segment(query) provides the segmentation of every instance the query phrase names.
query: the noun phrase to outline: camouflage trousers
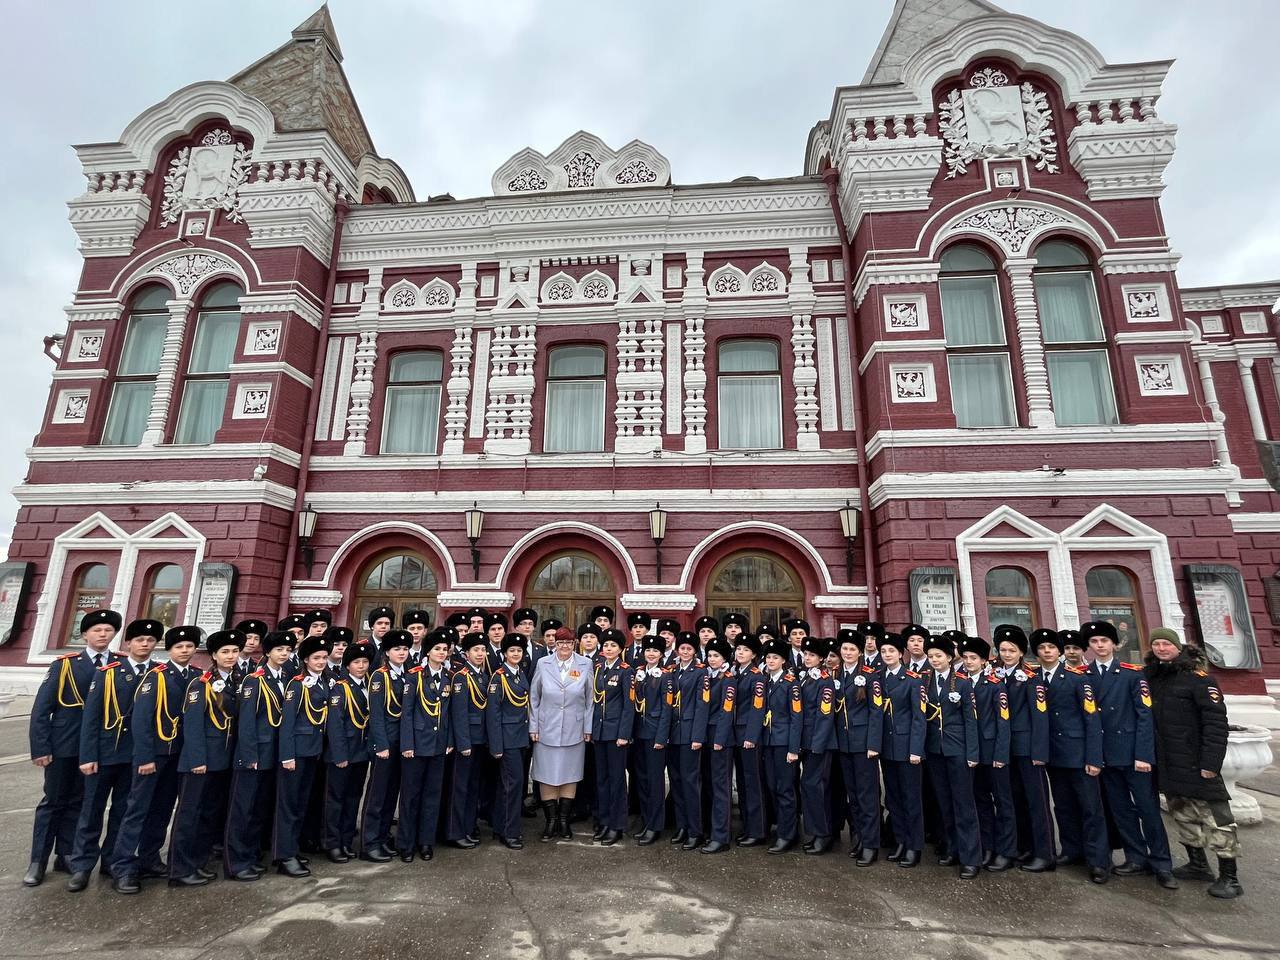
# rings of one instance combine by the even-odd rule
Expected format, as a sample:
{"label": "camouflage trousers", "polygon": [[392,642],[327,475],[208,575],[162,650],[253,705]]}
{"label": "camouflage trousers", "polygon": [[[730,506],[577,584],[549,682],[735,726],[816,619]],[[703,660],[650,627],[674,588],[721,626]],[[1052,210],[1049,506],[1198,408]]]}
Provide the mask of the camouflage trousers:
{"label": "camouflage trousers", "polygon": [[1208,801],[1188,797],[1168,795],[1167,799],[1169,812],[1175,822],[1179,841],[1189,847],[1207,848],[1218,856],[1233,859],[1239,858],[1240,848],[1235,820],[1228,801]]}

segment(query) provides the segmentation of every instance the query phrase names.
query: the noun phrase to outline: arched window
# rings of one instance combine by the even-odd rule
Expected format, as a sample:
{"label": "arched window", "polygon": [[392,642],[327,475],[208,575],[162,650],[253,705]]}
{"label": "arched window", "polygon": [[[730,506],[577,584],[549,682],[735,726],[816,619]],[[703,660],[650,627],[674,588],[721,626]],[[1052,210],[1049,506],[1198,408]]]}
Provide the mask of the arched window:
{"label": "arched window", "polygon": [[1116,407],[1094,281],[1087,253],[1076,244],[1060,240],[1049,240],[1036,249],[1033,277],[1039,311],[1055,419],[1058,426],[1111,424],[1117,422]]}
{"label": "arched window", "polygon": [[115,372],[115,381],[101,443],[105,445],[138,446],[144,434],[155,388],[169,317],[166,305],[170,295],[167,288],[153,285],[144,289],[134,299],[127,319],[124,343]]}
{"label": "arched window", "polygon": [[986,601],[989,627],[1004,624],[1013,624],[1021,627],[1028,633],[1038,626],[1039,620],[1033,584],[1029,576],[1020,569],[1012,567],[996,567],[988,571],[985,578]]}
{"label": "arched window", "polygon": [[107,566],[101,563],[91,563],[82,567],[74,579],[71,598],[72,610],[66,640],[66,645],[80,645],[80,622],[85,614],[94,610],[106,608],[109,604],[110,572]]}
{"label": "arched window", "polygon": [[747,616],[753,629],[765,622],[779,628],[782,620],[794,617],[803,617],[805,608],[803,583],[793,568],[779,557],[769,554],[752,552],[734,554],[719,563],[713,570],[708,582],[706,606],[711,615],[720,619],[726,614],[736,612]]}
{"label": "arched window", "polygon": [[998,427],[1016,425],[1010,363],[995,264],[987,253],[975,245],[959,244],[949,248],[941,257],[941,274],[939,282],[953,410],[959,427]]}
{"label": "arched window", "polygon": [[440,351],[411,351],[391,355],[383,417],[384,425],[381,452],[391,454],[436,454],[437,448],[443,357]]}
{"label": "arched window", "polygon": [[431,567],[421,555],[401,550],[388,554],[383,554],[368,565],[357,582],[355,611],[352,622],[358,632],[366,629],[368,612],[377,607],[386,606],[395,609],[397,625],[401,623],[404,612],[417,609],[429,612],[434,624],[438,589],[437,579]]}
{"label": "arched window", "polygon": [[230,377],[230,367],[233,360],[240,330],[239,287],[230,283],[219,283],[209,289],[202,299],[186,374],[181,405],[174,440],[177,444],[211,444],[222,424]]}
{"label": "arched window", "polygon": [[546,394],[544,452],[599,452],[604,450],[605,381],[606,362],[604,348],[592,345],[568,345],[552,348],[549,353]]}
{"label": "arched window", "polygon": [[536,568],[528,583],[524,603],[538,612],[540,619],[554,618],[573,628],[587,621],[592,608],[598,605],[607,605],[616,608],[616,591],[611,578],[601,562],[586,552],[571,551],[553,555]]}
{"label": "arched window", "polygon": [[718,401],[719,447],[726,449],[779,449],[782,444],[781,413],[781,388],[778,345],[774,340],[758,339],[734,339],[720,342],[718,350],[718,370],[717,383]]}
{"label": "arched window", "polygon": [[1125,662],[1140,663],[1144,654],[1143,643],[1144,632],[1135,581],[1131,573],[1123,568],[1112,566],[1100,566],[1087,571],[1085,581],[1090,620],[1101,620],[1113,623],[1119,636],[1118,657]]}
{"label": "arched window", "polygon": [[150,574],[142,608],[144,618],[157,620],[167,628],[177,626],[184,578],[182,568],[176,564],[163,564],[155,567]]}

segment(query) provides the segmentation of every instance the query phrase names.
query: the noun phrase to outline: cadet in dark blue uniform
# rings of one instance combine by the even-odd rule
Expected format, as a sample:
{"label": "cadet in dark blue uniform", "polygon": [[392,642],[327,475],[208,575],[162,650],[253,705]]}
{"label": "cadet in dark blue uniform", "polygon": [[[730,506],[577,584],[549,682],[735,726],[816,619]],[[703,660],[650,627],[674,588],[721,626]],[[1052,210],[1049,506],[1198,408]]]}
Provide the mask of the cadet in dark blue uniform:
{"label": "cadet in dark blue uniform", "polygon": [[640,611],[634,611],[628,614],[627,621],[630,638],[623,651],[623,660],[634,670],[640,668],[644,662],[643,646],[645,638],[649,635],[652,622],[652,618],[648,613]]}
{"label": "cadet in dark blue uniform", "polygon": [[1083,670],[1076,672],[1061,662],[1062,638],[1050,631],[1037,629],[1032,635],[1041,669],[1040,678],[1046,689],[1050,736],[1049,774],[1055,815],[1062,852],[1057,863],[1070,865],[1088,860],[1091,882],[1102,884],[1109,878],[1112,862],[1098,779],[1103,762],[1102,729],[1092,684]]}
{"label": "cadet in dark blue uniform", "polygon": [[806,832],[811,836],[803,847],[805,854],[820,855],[829,850],[833,842],[828,793],[830,778],[831,752],[835,747],[834,707],[835,693],[834,680],[824,666],[828,650],[826,641],[818,637],[806,636],[802,642],[804,669],[799,678],[802,697],[801,767],[800,784],[801,808]]}
{"label": "cadet in dark blue uniform", "polygon": [[[880,758],[885,791],[885,801],[897,846],[887,859],[907,868],[918,866],[924,841],[921,795],[921,767],[925,752],[925,718],[920,706],[923,687],[920,676],[902,665],[903,643],[897,635],[887,634],[880,639],[878,648],[884,665],[882,674],[872,681],[871,714],[868,725],[868,758]],[[876,720],[876,711],[880,711],[880,721]]]}
{"label": "cadet in dark blue uniform", "polygon": [[246,619],[236,624],[234,629],[244,634],[246,639],[246,646],[241,651],[232,670],[234,685],[239,690],[245,678],[253,673],[261,665],[265,652],[262,647],[262,642],[269,630],[265,622],[252,619]]}
{"label": "cadet in dark blue uniform", "polygon": [[993,872],[1001,872],[1012,867],[1017,854],[1016,818],[1010,772],[1011,718],[1007,688],[1002,675],[988,663],[990,644],[980,637],[965,638],[960,649],[965,671],[973,685],[979,737],[979,764],[973,771],[973,782],[984,867]]}
{"label": "cadet in dark blue uniform", "polygon": [[217,875],[205,868],[215,843],[222,835],[233,753],[237,702],[230,672],[244,644],[244,635],[236,630],[214,632],[208,637],[205,646],[213,661],[212,668],[193,680],[187,688],[182,721],[183,741],[178,767],[180,775],[179,796],[169,848],[169,885],[189,887],[207,884]]}
{"label": "cadet in dark blue uniform", "polygon": [[756,663],[762,651],[760,641],[753,635],[745,632],[738,640],[733,652],[734,662],[729,681],[734,687],[733,733],[734,755],[741,825],[741,832],[734,839],[739,846],[753,847],[764,843],[768,833],[765,806],[762,760],[763,723],[765,712],[765,676]]}
{"label": "cadet in dark blue uniform", "polygon": [[632,700],[633,671],[622,658],[625,636],[617,629],[605,629],[601,641],[601,660],[595,667],[593,679],[592,737],[591,748],[595,756],[596,790],[599,806],[600,826],[593,839],[606,846],[617,843],[626,831],[628,811],[626,774],[627,750],[633,735],[635,709]]}
{"label": "cadet in dark blue uniform", "polygon": [[1036,873],[1055,869],[1054,831],[1049,801],[1049,791],[1046,771],[1050,753],[1047,691],[1040,678],[1038,665],[1024,662],[1028,647],[1028,640],[1021,627],[1014,625],[998,625],[993,632],[1000,661],[997,673],[1004,678],[1010,709],[1010,778],[1014,796],[1019,870]]}
{"label": "cadet in dark blue uniform", "polygon": [[498,791],[494,800],[492,822],[497,839],[510,850],[523,849],[521,820],[524,789],[524,758],[529,749],[529,682],[522,666],[527,638],[513,632],[502,640],[504,662],[491,674],[488,685],[487,705],[484,711],[488,749],[498,765]]}
{"label": "cadet in dark blue uniform", "polygon": [[478,813],[480,799],[481,761],[487,754],[486,718],[488,674],[486,667],[489,642],[483,633],[467,633],[462,642],[467,664],[453,674],[450,698],[451,732],[456,755],[454,761],[451,806],[447,837],[450,846],[469,850],[479,844]]}
{"label": "cadet in dark blue uniform", "polygon": [[[262,642],[265,653],[262,665],[242,681],[238,695],[237,732],[229,809],[224,840],[224,874],[229,879],[248,883],[259,879],[265,871],[258,863],[264,839],[268,839],[273,820],[279,760],[279,739],[284,716],[285,688],[290,678],[285,668],[296,646],[296,636],[290,631],[267,632]],[[270,807],[266,806],[264,796],[270,799]]]}
{"label": "cadet in dark blue uniform", "polygon": [[974,879],[978,874],[982,859],[972,773],[980,758],[979,735],[972,683],[954,668],[955,648],[953,641],[939,636],[926,639],[925,647],[931,670],[920,698],[926,721],[926,760],[940,813],[946,849],[938,864],[946,866],[960,865],[960,879]]}
{"label": "cadet in dark blue uniform", "polygon": [[279,742],[280,772],[278,776],[272,854],[281,874],[297,878],[309,876],[310,871],[298,854],[307,807],[316,773],[322,762],[329,705],[329,680],[325,671],[331,646],[326,636],[306,637],[298,646],[297,655],[302,669],[286,684]]}
{"label": "cadet in dark blue uniform", "polygon": [[666,770],[663,713],[665,709],[665,672],[660,664],[666,643],[660,636],[648,635],[643,640],[643,660],[634,672],[632,701],[635,713],[633,750],[636,755],[641,826],[635,837],[639,846],[652,845],[665,827]]}
{"label": "cadet in dark blue uniform", "polygon": [[[80,772],[85,775],[84,792],[69,864],[72,873],[67,886],[70,892],[79,892],[86,887],[91,872],[101,859],[105,872],[109,874],[117,834],[126,811],[133,778],[132,708],[134,697],[151,665],[150,654],[163,633],[163,626],[155,620],[135,620],[126,627],[124,647],[127,657],[109,662],[99,669],[90,684],[82,717],[80,743]],[[109,797],[110,803],[105,840],[100,841]]]}
{"label": "cadet in dark blue uniform", "polygon": [[1140,665],[1120,662],[1116,656],[1119,634],[1110,622],[1096,621],[1084,624],[1079,631],[1096,658],[1089,669],[1101,718],[1104,764],[1101,776],[1104,798],[1124,847],[1126,861],[1112,870],[1118,876],[1154,873],[1160,886],[1177,890],[1167,835],[1162,820],[1152,772],[1156,757],[1150,691]]}
{"label": "cadet in dark blue uniform", "polygon": [[[877,764],[867,756],[868,726],[872,719],[871,693],[879,672],[864,661],[862,637],[853,629],[841,629],[837,637],[841,665],[835,677],[835,746],[843,777],[844,796],[839,799],[846,804],[847,816],[852,826],[849,855],[860,866],[869,866],[878,860],[881,827],[880,812],[880,772]],[[878,724],[882,718],[876,713],[874,720]]]}
{"label": "cadet in dark blue uniform", "polygon": [[799,680],[787,667],[790,656],[790,646],[775,637],[763,645],[765,668],[765,712],[762,724],[763,768],[776,819],[776,836],[774,844],[768,848],[767,853],[780,855],[795,846],[797,832],[796,793],[796,766],[800,756],[803,708]]}
{"label": "cadet in dark blue uniform", "polygon": [[368,674],[375,652],[372,642],[363,641],[349,645],[343,655],[343,677],[331,686],[326,727],[327,756],[325,814],[322,842],[329,861],[344,864],[355,856],[354,847],[361,803],[368,775],[370,756],[368,737],[370,713]]}
{"label": "cadet in dark blue uniform", "polygon": [[38,886],[44,879],[49,857],[57,845],[56,869],[69,870],[65,859],[71,855],[83,792],[83,777],[79,769],[80,737],[85,699],[97,669],[116,657],[108,649],[122,622],[120,615],[107,609],[85,613],[80,624],[81,638],[85,645],[84,651],[67,654],[54,661],[37,691],[32,707],[29,730],[30,750],[32,763],[43,770],[43,795],[35,810],[30,864],[23,881],[26,886]]}
{"label": "cadet in dark blue uniform", "polygon": [[857,635],[862,639],[862,657],[864,664],[877,670],[881,668],[883,664],[878,652],[879,643],[886,633],[885,627],[881,623],[874,621],[862,621],[857,624],[855,628]]}
{"label": "cadet in dark blue uniform", "polygon": [[133,776],[127,810],[116,839],[109,866],[117,893],[130,894],[141,892],[139,877],[168,878],[168,868],[161,856],[177,796],[179,779],[178,766],[182,745],[182,726],[185,691],[197,672],[188,666],[201,636],[198,626],[178,626],[164,632],[164,642],[170,661],[153,666],[134,696],[131,725],[133,740]]}
{"label": "cadet in dark blue uniform", "polygon": [[[411,633],[406,630],[390,630],[381,638],[381,664],[370,678],[368,743],[371,757],[371,774],[364,805],[360,859],[372,862],[389,862],[394,855],[388,845],[402,778],[402,761],[400,743],[407,670],[411,656]],[[420,658],[425,656],[426,640],[420,644]]]}
{"label": "cadet in dark blue uniform", "polygon": [[735,647],[726,639],[716,637],[707,642],[705,655],[706,661],[703,696],[707,706],[707,740],[703,751],[709,760],[705,789],[710,799],[707,824],[709,839],[700,849],[701,853],[712,854],[728,851],[731,834],[733,777],[734,773],[735,737],[734,720],[738,685],[729,665]]}
{"label": "cadet in dark blue uniform", "polygon": [[683,850],[693,850],[702,846],[704,841],[701,792],[701,751],[707,735],[707,705],[702,698],[702,683],[705,670],[696,660],[697,639],[683,632],[677,640],[677,663],[668,669],[664,691],[664,718],[667,727],[668,763],[677,829],[669,842],[681,845]]}
{"label": "cadet in dark blue uniform", "polygon": [[424,861],[432,861],[441,808],[447,758],[452,752],[449,659],[452,650],[451,631],[429,634],[423,662],[409,672],[404,692],[399,744],[403,765],[397,844],[398,853],[403,862],[412,862],[415,852]]}

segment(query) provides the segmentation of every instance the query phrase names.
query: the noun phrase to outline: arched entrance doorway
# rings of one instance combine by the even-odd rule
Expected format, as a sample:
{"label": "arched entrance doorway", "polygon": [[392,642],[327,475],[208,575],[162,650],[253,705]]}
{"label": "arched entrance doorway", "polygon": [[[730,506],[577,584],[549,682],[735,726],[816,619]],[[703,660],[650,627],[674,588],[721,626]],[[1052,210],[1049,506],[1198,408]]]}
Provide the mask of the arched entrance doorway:
{"label": "arched entrance doorway", "polygon": [[553,555],[536,566],[529,580],[525,594],[525,604],[538,612],[540,619],[554,618],[573,628],[587,621],[592,608],[598,605],[607,605],[616,609],[617,600],[614,584],[605,567],[597,558],[583,551],[565,551]]}
{"label": "arched entrance doorway", "polygon": [[740,613],[746,615],[753,630],[764,622],[779,628],[782,620],[803,616],[805,607],[803,584],[795,570],[785,561],[775,555],[758,551],[742,551],[726,557],[714,568],[708,581],[706,604],[708,612],[719,620],[729,613]]}
{"label": "arched entrance doorway", "polygon": [[397,625],[401,624],[404,612],[417,609],[430,612],[432,624],[436,623],[436,600],[438,588],[436,575],[422,555],[401,549],[379,554],[368,563],[357,580],[355,606],[352,624],[358,634],[366,624],[368,612],[377,607],[386,606],[395,610]]}

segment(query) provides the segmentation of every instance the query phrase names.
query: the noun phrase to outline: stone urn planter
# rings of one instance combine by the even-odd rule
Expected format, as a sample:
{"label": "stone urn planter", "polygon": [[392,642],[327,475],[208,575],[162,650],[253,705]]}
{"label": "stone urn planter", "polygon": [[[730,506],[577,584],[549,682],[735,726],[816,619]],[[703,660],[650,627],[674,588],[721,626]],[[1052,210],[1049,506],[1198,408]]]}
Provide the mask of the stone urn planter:
{"label": "stone urn planter", "polygon": [[1239,825],[1251,825],[1261,823],[1263,818],[1258,801],[1236,785],[1238,780],[1248,780],[1261,774],[1272,762],[1273,756],[1270,744],[1272,731],[1260,726],[1231,724],[1229,728],[1228,745],[1221,772],[1222,777],[1231,797],[1231,807]]}

